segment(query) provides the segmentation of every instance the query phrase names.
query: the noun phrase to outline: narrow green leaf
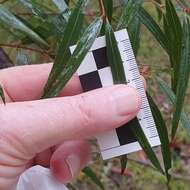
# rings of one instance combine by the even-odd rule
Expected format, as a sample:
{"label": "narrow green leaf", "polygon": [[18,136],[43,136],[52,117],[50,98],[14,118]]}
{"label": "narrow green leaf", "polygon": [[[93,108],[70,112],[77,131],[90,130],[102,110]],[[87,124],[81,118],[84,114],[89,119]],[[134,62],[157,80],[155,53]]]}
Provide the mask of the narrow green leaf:
{"label": "narrow green leaf", "polygon": [[[176,103],[176,97],[174,93],[170,87],[169,87],[167,83],[162,80],[161,78],[157,77],[157,81],[161,90],[168,100],[174,107]],[[182,111],[180,120],[181,120],[182,125],[185,130],[187,130],[187,131],[190,136],[190,121],[187,115],[184,111]]]}
{"label": "narrow green leaf", "polygon": [[[107,52],[108,60],[111,67],[112,72],[114,81],[115,84],[119,84],[123,83],[124,84],[127,82],[126,79],[124,71],[123,65],[115,36],[114,32],[111,26],[107,20],[106,29],[106,36]],[[164,173],[158,159],[157,158],[154,152],[145,135],[138,121],[134,123],[139,126],[131,128],[139,143],[145,152],[147,156],[155,167],[162,173]]]}
{"label": "narrow green leaf", "polygon": [[99,187],[100,187],[100,189],[104,190],[105,189],[104,186],[97,176],[93,171],[91,168],[87,167],[83,169],[82,172],[88,177]]}
{"label": "narrow green leaf", "polygon": [[66,0],[64,1],[68,4],[66,5],[69,5],[70,1],[71,0]]}
{"label": "narrow green leaf", "polygon": [[134,21],[130,23],[129,26],[128,31],[129,35],[133,50],[135,57],[137,57],[138,52],[140,45],[140,35],[141,23],[139,18],[137,17],[136,17],[132,20]]}
{"label": "narrow green leaf", "polygon": [[6,103],[5,100],[4,92],[2,87],[0,85],[0,96],[4,104]]}
{"label": "narrow green leaf", "polygon": [[113,75],[113,79],[115,84],[126,83],[126,79],[125,74],[121,57],[117,44],[117,43],[114,32],[111,25],[110,25],[108,21],[107,20],[106,27],[106,36],[107,54],[108,58],[110,66],[111,66],[111,70]]}
{"label": "narrow green leaf", "polygon": [[86,0],[78,0],[77,4],[73,11],[72,12],[65,29],[59,44],[59,48],[54,62],[53,67],[50,74],[44,90],[45,93],[50,90],[53,84],[62,71],[70,57],[70,52],[69,47],[75,43],[76,43],[80,34],[81,27],[83,20],[83,18],[82,9],[86,2]]}
{"label": "narrow green leaf", "polygon": [[170,179],[170,174],[168,172],[171,167],[171,161],[172,163],[171,157],[170,146],[169,137],[166,125],[161,113],[159,109],[150,95],[147,93],[148,100],[150,105],[151,109],[157,129],[161,143],[162,156],[163,158],[165,170],[166,176],[169,183]]}
{"label": "narrow green leaf", "polygon": [[127,155],[123,155],[120,157],[121,169],[121,174],[123,175],[127,167],[127,163],[128,161]]}
{"label": "narrow green leaf", "polygon": [[124,28],[122,27],[128,28],[130,24],[132,24],[133,21],[135,16],[136,16],[143,1],[141,0],[128,0],[126,4],[122,14],[120,18],[119,19],[117,27],[117,29]]}
{"label": "narrow green leaf", "polygon": [[69,17],[69,13],[68,10],[64,10],[66,11],[56,15],[47,15],[43,10],[41,7],[43,7],[42,5],[35,1],[31,0],[18,0],[19,5],[25,8],[28,12],[29,12],[36,16],[30,18],[30,23],[29,23],[22,19],[23,22],[33,30],[35,31],[41,36],[45,39],[47,39],[50,35],[51,37],[54,35],[56,36],[54,37],[59,39],[59,38],[62,33],[67,22]]}
{"label": "narrow green leaf", "polygon": [[179,77],[179,71],[181,56],[181,48],[182,42],[181,44],[182,38],[182,28],[179,17],[178,16],[174,6],[171,0],[165,0],[166,4],[166,13],[164,19],[164,24],[165,34],[166,34],[168,39],[167,44],[168,42],[169,53],[170,59],[173,69],[174,73],[172,78],[172,87],[174,91],[175,92],[176,92],[178,79]]}
{"label": "narrow green leaf", "polygon": [[[110,24],[109,25],[109,21],[107,21],[105,27],[106,39],[107,51],[107,55],[113,76],[113,79],[115,84],[126,83],[126,79],[124,70],[122,61],[119,50],[117,44],[117,43],[114,32]],[[125,155],[120,157],[121,166],[122,172],[121,170],[122,175],[126,168],[127,162],[126,156]]]}
{"label": "narrow green leaf", "polygon": [[111,22],[112,18],[113,10],[113,0],[103,0],[104,5],[106,13],[107,16],[109,21]]}
{"label": "narrow green leaf", "polygon": [[70,183],[68,183],[67,186],[68,189],[71,190],[78,190]]}
{"label": "narrow green leaf", "polygon": [[68,9],[68,6],[64,0],[52,0],[57,7],[61,12],[63,12]]}
{"label": "narrow green leaf", "polygon": [[177,130],[181,114],[183,107],[185,97],[188,85],[190,72],[190,23],[188,18],[187,17],[184,21],[183,26],[183,39],[182,46],[181,59],[178,81],[176,97],[176,101],[175,110],[173,117],[172,126],[172,139],[174,138]]}
{"label": "narrow green leaf", "polygon": [[163,32],[160,27],[155,21],[152,17],[145,9],[141,7],[139,10],[138,15],[138,16],[141,21],[146,27],[153,35],[158,42],[166,51],[167,53],[168,51],[167,38]]}
{"label": "narrow green leaf", "polygon": [[37,6],[36,2],[31,0],[17,0],[17,1],[19,4],[20,5],[23,7],[25,7],[28,11],[32,13],[36,16],[38,16],[44,19],[46,18],[45,13],[41,10],[39,6]]}
{"label": "narrow green leaf", "polygon": [[40,46],[44,48],[48,49],[49,47],[47,43],[40,35],[33,31],[33,29],[28,27],[22,20],[11,13],[11,12],[1,5],[0,6],[0,24],[3,24],[6,28],[13,29],[16,31],[20,31],[19,32],[25,35],[29,38],[34,42],[35,42]]}
{"label": "narrow green leaf", "polygon": [[138,125],[138,127],[133,127],[131,128],[139,143],[144,151],[151,162],[158,170],[159,171],[163,174],[164,174],[164,172],[157,157],[148,141],[139,123],[137,123]]}
{"label": "narrow green leaf", "polygon": [[20,20],[2,5],[0,5],[0,22],[8,27],[12,28],[19,31],[24,34],[28,36],[29,38],[35,42],[40,46],[47,48],[49,48],[49,46],[46,41],[31,29],[27,26]]}
{"label": "narrow green leaf", "polygon": [[[166,16],[165,14],[166,20],[170,28],[171,33],[170,32],[169,36],[171,35],[171,39],[174,40],[176,40],[176,44],[181,45],[182,32],[182,28],[179,17],[178,16],[174,6],[171,0],[165,0],[166,4]],[[177,37],[178,37],[178,39],[174,38]],[[178,46],[177,48],[179,48]]]}
{"label": "narrow green leaf", "polygon": [[136,16],[138,12],[140,7],[141,7],[143,1],[141,0],[128,0],[126,4],[122,14],[119,20],[117,27],[117,29],[122,28],[127,28],[130,38],[133,49],[135,56],[137,55],[140,44],[140,32],[141,24],[140,19]]}
{"label": "narrow green leaf", "polygon": [[70,11],[68,6],[66,2],[63,0],[52,0],[56,6],[59,10],[59,12],[60,10],[62,14],[66,20],[67,22],[68,20],[70,15]]}
{"label": "narrow green leaf", "polygon": [[[93,44],[96,38],[99,34],[103,23],[102,18],[98,18],[94,20],[85,31],[84,33],[78,42],[76,47],[73,53],[66,63],[58,77],[57,77],[55,82],[53,83],[52,88],[44,93],[43,98],[53,97],[58,95],[58,94],[63,88],[68,81],[76,71],[82,62],[88,52]],[[62,58],[62,56],[58,55],[63,53],[60,50],[57,56]],[[58,59],[55,60],[59,61]],[[55,64],[57,64],[56,61]]]}

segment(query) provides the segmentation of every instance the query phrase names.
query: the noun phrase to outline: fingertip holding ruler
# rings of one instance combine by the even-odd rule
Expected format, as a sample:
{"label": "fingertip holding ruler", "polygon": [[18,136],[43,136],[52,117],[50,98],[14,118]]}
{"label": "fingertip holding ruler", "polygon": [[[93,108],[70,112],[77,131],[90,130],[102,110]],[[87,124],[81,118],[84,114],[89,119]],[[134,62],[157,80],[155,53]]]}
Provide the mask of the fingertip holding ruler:
{"label": "fingertip holding ruler", "polygon": [[[142,98],[142,105],[140,110],[136,118],[129,122],[128,122],[127,126],[120,127],[116,129],[97,136],[97,138],[100,148],[103,159],[107,159],[130,153],[141,150],[142,149],[136,139],[131,130],[132,127],[137,127],[141,126],[148,140],[152,147],[160,145],[160,141],[155,124],[145,92],[143,82],[141,79],[137,64],[135,58],[129,38],[127,30],[125,29],[115,32],[115,36],[118,43],[118,47],[120,52],[127,81],[131,85],[137,89],[140,94]],[[103,87],[109,86],[114,84],[110,66],[109,65],[106,53],[106,43],[105,36],[96,39],[91,49],[86,56],[81,65],[77,71],[82,86],[84,91],[88,91]],[[76,46],[72,46],[70,49],[72,54]]]}

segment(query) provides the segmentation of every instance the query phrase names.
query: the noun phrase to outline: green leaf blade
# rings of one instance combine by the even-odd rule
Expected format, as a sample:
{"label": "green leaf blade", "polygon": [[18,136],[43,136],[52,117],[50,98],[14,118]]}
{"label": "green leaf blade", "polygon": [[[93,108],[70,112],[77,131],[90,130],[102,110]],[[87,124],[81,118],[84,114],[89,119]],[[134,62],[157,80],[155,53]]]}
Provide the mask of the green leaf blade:
{"label": "green leaf blade", "polygon": [[188,18],[186,18],[183,25],[183,42],[182,47],[183,45],[182,52],[181,61],[180,66],[177,89],[176,100],[175,111],[173,116],[172,127],[172,139],[174,138],[177,131],[178,126],[182,111],[186,93],[188,85],[190,72],[190,31],[190,23]]}
{"label": "green leaf blade", "polygon": [[131,128],[134,134],[142,148],[151,162],[154,166],[160,173],[164,174],[164,172],[157,157],[156,156],[156,155],[153,150],[144,133],[138,121],[138,126],[134,127]]}
{"label": "green leaf blade", "polygon": [[159,43],[166,51],[166,52],[170,51],[168,49],[167,40],[168,42],[167,38],[163,32],[160,27],[155,21],[152,17],[144,8],[140,8],[139,11],[138,16],[141,21],[146,27],[153,35]]}
{"label": "green leaf blade", "polygon": [[86,2],[86,0],[79,0],[76,6],[72,12],[70,17],[69,18],[68,22],[63,34],[60,42],[58,51],[54,63],[44,90],[44,94],[45,93],[50,90],[57,77],[62,71],[70,57],[70,52],[69,47],[75,43],[77,41],[80,34],[80,31],[84,16],[82,13],[82,9]]}
{"label": "green leaf blade", "polygon": [[93,171],[91,168],[87,167],[83,169],[82,172],[88,177],[99,187],[100,187],[100,189],[104,190],[105,189],[104,186],[97,176]]}
{"label": "green leaf blade", "polygon": [[[167,83],[162,80],[161,78],[157,77],[157,81],[161,90],[168,100],[174,107],[176,103],[176,96],[172,90],[167,84]],[[190,136],[190,121],[187,115],[184,111],[182,111],[180,120],[181,120],[182,125],[183,127],[188,133]]]}
{"label": "green leaf blade", "polygon": [[[126,79],[124,71],[123,65],[115,36],[114,32],[111,26],[107,20],[106,29],[106,36],[107,54],[109,63],[112,71],[114,82],[115,84],[119,84],[123,83],[124,84],[127,82]],[[154,166],[162,173],[164,173],[159,161],[156,156],[153,150],[144,133],[138,121],[137,123],[135,119],[130,122],[134,122],[136,126],[131,128],[134,134],[142,148]]]}
{"label": "green leaf blade", "polygon": [[143,1],[141,0],[128,0],[126,4],[122,14],[120,18],[119,19],[117,27],[117,29],[124,28],[122,27],[128,28],[130,24],[131,24],[138,13],[139,9],[142,4]]}
{"label": "green leaf blade", "polygon": [[69,20],[70,14],[70,10],[67,4],[64,0],[52,0],[53,4],[54,3],[61,13],[66,20],[67,22]]}
{"label": "green leaf blade", "polygon": [[127,155],[123,155],[120,157],[121,169],[121,175],[123,175],[127,167],[128,160]]}
{"label": "green leaf blade", "polygon": [[133,49],[136,58],[138,51],[138,50],[140,46],[140,32],[141,24],[140,20],[137,16],[139,10],[143,2],[142,0],[128,0],[126,4],[122,14],[120,18],[119,19],[118,26],[117,24],[117,29],[122,28],[127,28],[130,38]]}
{"label": "green leaf blade", "polygon": [[171,156],[170,146],[169,137],[166,125],[163,118],[161,113],[159,109],[153,100],[151,96],[147,93],[148,100],[150,105],[151,109],[154,119],[157,129],[158,133],[161,143],[162,156],[163,158],[164,163],[165,171],[167,178],[167,179],[169,183],[170,179],[169,169],[172,167],[171,164],[172,163]]}
{"label": "green leaf blade", "polygon": [[20,5],[23,7],[25,7],[28,11],[32,13],[36,16],[38,16],[44,19],[45,17],[45,13],[37,6],[36,2],[35,2],[31,0],[17,0],[17,1],[19,4]]}
{"label": "green leaf blade", "polygon": [[111,26],[107,20],[106,27],[106,39],[107,51],[107,55],[113,76],[113,79],[115,84],[126,83],[126,79],[125,74],[121,57],[117,44],[117,43],[114,32]]}
{"label": "green leaf blade", "polygon": [[55,82],[53,83],[52,88],[44,93],[43,98],[54,97],[58,95],[58,94],[62,89],[71,77],[76,71],[82,62],[88,52],[93,44],[96,38],[99,34],[102,26],[103,21],[102,18],[98,18],[94,20],[85,31],[81,38],[78,42],[76,47],[73,53],[69,59],[68,60],[65,66],[58,77],[57,77]]}
{"label": "green leaf blade", "polygon": [[73,185],[70,183],[69,183],[66,185],[68,189],[73,190],[77,190],[74,185]]}
{"label": "green leaf blade", "polygon": [[4,92],[2,87],[0,85],[0,96],[4,104],[6,103],[5,98]]}
{"label": "green leaf blade", "polygon": [[30,38],[32,40],[38,44],[38,45],[43,47],[47,49],[49,48],[49,46],[47,42],[35,32],[27,26],[18,18],[8,10],[2,5],[0,5],[0,23],[2,23],[8,27],[12,28],[19,31]]}
{"label": "green leaf blade", "polygon": [[140,47],[140,37],[141,23],[139,18],[137,17],[135,17],[129,26],[129,27],[128,31],[131,43],[135,57],[137,57],[138,51]]}
{"label": "green leaf blade", "polygon": [[172,77],[172,88],[175,93],[176,93],[178,79],[179,77],[179,70],[181,57],[182,33],[182,28],[181,23],[174,6],[171,0],[165,0],[166,6],[166,13],[164,17],[164,25],[165,33],[167,36],[168,40],[167,42],[169,50],[169,53],[171,64],[173,68],[174,73]]}
{"label": "green leaf blade", "polygon": [[64,0],[52,0],[52,1],[61,12],[63,12],[67,10],[68,8],[68,6]]}
{"label": "green leaf blade", "polygon": [[105,6],[106,16],[107,16],[109,21],[111,22],[112,18],[113,10],[113,0],[103,0],[104,8]]}

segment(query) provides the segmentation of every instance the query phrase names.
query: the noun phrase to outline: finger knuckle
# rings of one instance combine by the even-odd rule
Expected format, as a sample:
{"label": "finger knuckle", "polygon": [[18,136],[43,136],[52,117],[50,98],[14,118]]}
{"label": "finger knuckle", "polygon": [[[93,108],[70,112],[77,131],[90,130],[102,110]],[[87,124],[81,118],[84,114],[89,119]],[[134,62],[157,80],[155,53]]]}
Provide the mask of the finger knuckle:
{"label": "finger knuckle", "polygon": [[10,156],[8,157],[12,157],[16,160],[28,160],[28,155],[30,155],[29,151],[28,153],[28,148],[25,147],[25,145],[22,140],[20,131],[15,129],[14,128],[14,124],[13,127],[6,127],[8,128],[2,127],[0,130],[0,152],[6,154]]}

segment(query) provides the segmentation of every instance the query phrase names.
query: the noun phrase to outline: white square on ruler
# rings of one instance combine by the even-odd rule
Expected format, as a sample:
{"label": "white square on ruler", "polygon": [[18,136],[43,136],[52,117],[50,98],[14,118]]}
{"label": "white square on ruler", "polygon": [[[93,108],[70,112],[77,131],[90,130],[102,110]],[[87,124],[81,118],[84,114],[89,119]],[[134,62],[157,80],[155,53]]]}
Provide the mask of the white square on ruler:
{"label": "white square on ruler", "polygon": [[99,75],[102,83],[103,88],[104,87],[108,86],[113,85],[113,79],[111,69],[110,67],[105,67],[105,68],[98,70]]}
{"label": "white square on ruler", "polygon": [[77,71],[78,75],[81,75],[92,72],[97,70],[97,68],[95,60],[93,56],[92,52],[89,52],[84,59],[82,63],[78,69]]}
{"label": "white square on ruler", "polygon": [[122,41],[123,40],[129,39],[128,33],[126,29],[125,29],[115,32],[115,36],[118,42]]}
{"label": "white square on ruler", "polygon": [[118,137],[115,130],[110,130],[112,131],[109,131],[105,133],[97,135],[96,137],[98,141],[100,148],[101,152],[102,151],[116,147],[120,146],[120,144],[118,138]]}

